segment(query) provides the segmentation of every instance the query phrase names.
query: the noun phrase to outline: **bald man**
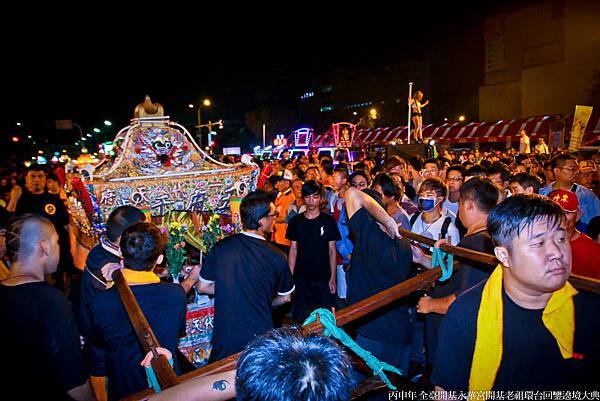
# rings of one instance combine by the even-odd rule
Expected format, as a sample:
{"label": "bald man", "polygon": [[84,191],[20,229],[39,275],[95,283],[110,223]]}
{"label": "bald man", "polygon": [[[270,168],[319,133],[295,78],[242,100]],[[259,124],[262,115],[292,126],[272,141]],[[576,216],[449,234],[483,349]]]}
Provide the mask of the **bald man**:
{"label": "bald man", "polygon": [[57,399],[95,400],[87,379],[87,372],[80,348],[79,336],[69,302],[61,292],[48,286],[44,280],[45,275],[54,273],[57,268],[59,257],[58,235],[52,223],[47,219],[37,215],[27,214],[12,221],[7,228],[6,239],[7,254],[12,264],[8,278],[0,282],[0,316],[4,329],[0,331],[0,342],[4,349],[4,358],[12,364],[3,375],[3,383],[8,387],[7,392],[17,394],[19,399]]}

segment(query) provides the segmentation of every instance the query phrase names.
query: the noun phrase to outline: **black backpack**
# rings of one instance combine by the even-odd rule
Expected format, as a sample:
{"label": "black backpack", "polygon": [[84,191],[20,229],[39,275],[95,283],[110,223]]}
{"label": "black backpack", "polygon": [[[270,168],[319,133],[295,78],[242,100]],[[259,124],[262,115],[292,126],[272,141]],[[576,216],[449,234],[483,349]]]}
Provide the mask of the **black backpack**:
{"label": "black backpack", "polygon": [[[444,221],[440,232],[443,240],[444,238],[445,240],[447,233],[448,229],[451,222],[452,222],[451,217],[447,216]],[[417,210],[410,219],[410,223],[411,229],[418,218],[421,214],[421,212]],[[433,239],[436,240],[438,239]]]}

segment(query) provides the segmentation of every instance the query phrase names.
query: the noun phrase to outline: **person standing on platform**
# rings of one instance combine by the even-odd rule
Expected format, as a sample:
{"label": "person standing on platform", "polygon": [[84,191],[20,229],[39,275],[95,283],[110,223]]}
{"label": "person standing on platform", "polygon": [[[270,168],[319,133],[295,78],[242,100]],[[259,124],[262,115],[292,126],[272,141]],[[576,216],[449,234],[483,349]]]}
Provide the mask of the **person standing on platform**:
{"label": "person standing on platform", "polygon": [[273,235],[273,240],[278,247],[287,254],[289,251],[290,241],[286,239],[287,224],[286,221],[288,207],[295,199],[294,194],[291,188],[291,184],[293,176],[290,170],[281,170],[277,175],[278,180],[275,185],[278,193],[274,203],[278,215],[275,220]]}
{"label": "person standing on platform", "polygon": [[527,135],[525,130],[523,128],[520,132],[519,151],[520,154],[526,154],[526,155],[531,153],[530,140],[530,139]]}
{"label": "person standing on platform", "polygon": [[536,154],[541,155],[545,155],[550,154],[548,147],[543,138],[539,138],[537,143],[534,148]]}
{"label": "person standing on platform", "polygon": [[323,185],[315,181],[306,181],[302,188],[303,200],[307,210],[293,218],[288,226],[287,237],[291,242],[289,257],[289,264],[296,286],[296,292],[292,307],[292,317],[301,324],[315,308],[329,308],[335,305],[336,283],[336,241],[340,240],[341,236],[334,218],[327,214],[321,212],[320,207],[324,192]]}
{"label": "person standing on platform", "polygon": [[422,103],[423,97],[423,92],[419,90],[416,90],[414,98],[409,98],[409,105],[411,108],[411,115],[413,126],[414,124],[413,135],[414,141],[418,143],[423,143],[422,130],[423,121],[422,120],[422,109],[429,104],[429,100]]}

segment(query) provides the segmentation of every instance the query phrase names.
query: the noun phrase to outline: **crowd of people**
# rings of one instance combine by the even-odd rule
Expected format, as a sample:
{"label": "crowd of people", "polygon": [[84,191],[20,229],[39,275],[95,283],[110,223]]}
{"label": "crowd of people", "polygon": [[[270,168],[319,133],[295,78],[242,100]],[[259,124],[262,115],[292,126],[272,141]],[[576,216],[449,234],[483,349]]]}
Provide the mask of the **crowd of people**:
{"label": "crowd of people", "polygon": [[257,190],[243,198],[240,208],[243,231],[220,240],[206,256],[202,266],[194,266],[181,284],[163,282],[154,271],[163,261],[167,238],[133,206],[118,207],[108,217],[105,234],[89,253],[83,273],[73,267],[67,209],[60,170],[51,172],[38,165],[30,166],[22,177],[14,173],[0,180],[0,227],[3,238],[0,292],[0,313],[6,328],[0,337],[14,365],[6,380],[27,398],[92,399],[99,395],[98,377],[107,377],[108,399],[120,399],[148,388],[144,366],[147,361],[110,278],[113,271],[121,270],[156,336],[177,373],[186,371],[177,350],[177,340],[185,331],[186,296],[193,288],[214,298],[215,310],[211,363],[242,351],[236,371],[189,382],[157,394],[156,399],[261,399],[348,400],[352,385],[363,377],[351,370],[346,353],[332,341],[303,336],[288,329],[273,330],[283,322],[301,325],[316,308],[345,308],[433,267],[432,248],[409,241],[400,231],[411,231],[437,241],[495,255],[500,264],[493,266],[461,259],[454,274],[447,280],[390,304],[347,327],[359,346],[426,388],[449,390],[597,389],[597,373],[600,369],[600,323],[594,317],[600,307],[598,295],[574,289],[566,280],[573,274],[600,280],[600,245],[599,154],[588,158],[561,151],[550,152],[542,142],[531,151],[528,137],[517,150],[442,150],[437,158],[370,156],[351,164],[312,154],[292,159],[288,150],[278,160],[256,160],[261,169]]}

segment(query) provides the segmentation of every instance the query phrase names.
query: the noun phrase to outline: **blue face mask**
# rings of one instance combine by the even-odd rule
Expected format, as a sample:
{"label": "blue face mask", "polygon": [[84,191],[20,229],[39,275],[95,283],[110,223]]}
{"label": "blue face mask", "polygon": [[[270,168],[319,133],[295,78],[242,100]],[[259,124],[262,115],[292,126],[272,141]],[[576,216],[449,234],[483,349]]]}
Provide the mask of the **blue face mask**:
{"label": "blue face mask", "polygon": [[419,209],[423,212],[427,212],[432,210],[438,203],[437,201],[436,203],[436,198],[420,197],[419,198],[418,202],[419,204]]}

